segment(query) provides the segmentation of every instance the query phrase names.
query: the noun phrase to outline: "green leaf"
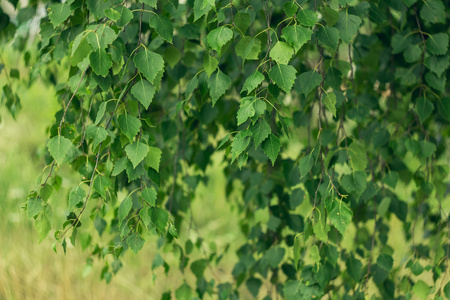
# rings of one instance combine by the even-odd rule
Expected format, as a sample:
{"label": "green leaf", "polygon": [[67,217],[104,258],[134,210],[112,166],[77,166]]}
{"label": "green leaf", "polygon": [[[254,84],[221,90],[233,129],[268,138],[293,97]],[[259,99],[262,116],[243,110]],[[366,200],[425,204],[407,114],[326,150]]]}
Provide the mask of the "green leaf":
{"label": "green leaf", "polygon": [[421,280],[418,280],[414,285],[412,289],[413,294],[420,299],[426,300],[428,297],[428,293],[429,295],[430,288],[426,283]]}
{"label": "green leaf", "polygon": [[105,77],[108,75],[109,71],[113,64],[111,59],[111,55],[104,50],[102,49],[98,49],[90,53],[89,58],[90,64],[93,70],[97,75]]}
{"label": "green leaf", "polygon": [[332,113],[335,118],[336,116],[336,96],[333,91],[328,93],[324,93],[323,96],[323,102],[326,108]]}
{"label": "green leaf", "polygon": [[145,159],[146,164],[151,168],[152,168],[158,172],[159,172],[160,159],[161,159],[162,152],[159,148],[155,147],[149,147],[149,150],[147,155]]}
{"label": "green leaf", "polygon": [[282,35],[281,37],[290,45],[294,48],[295,53],[297,53],[299,49],[300,50],[302,46],[308,42],[311,38],[313,32],[309,29],[299,25],[294,25],[290,26],[286,26],[282,31]]}
{"label": "green leaf", "polygon": [[344,202],[340,201],[339,203],[335,205],[334,209],[330,212],[329,217],[333,227],[334,225],[343,236],[347,227],[350,223],[352,219],[352,212]]}
{"label": "green leaf", "polygon": [[426,81],[430,87],[431,87],[443,93],[445,92],[446,80],[446,76],[444,75],[441,77],[439,77],[435,74],[430,72],[425,75],[425,77]]}
{"label": "green leaf", "polygon": [[240,106],[240,107],[237,113],[237,124],[238,126],[247,121],[247,119],[253,117],[255,113],[255,109],[254,108],[253,103],[256,99],[257,98],[250,96],[252,97],[246,97],[241,99]]}
{"label": "green leaf", "polygon": [[139,2],[141,2],[152,7],[156,9],[157,7],[157,0],[139,0]]}
{"label": "green leaf", "polygon": [[145,76],[150,83],[155,84],[155,80],[158,74],[159,73],[164,71],[164,61],[161,55],[146,49],[145,50],[137,52],[133,60],[135,65],[139,71]]}
{"label": "green leaf", "polygon": [[119,27],[123,27],[129,23],[133,18],[133,14],[128,8],[123,5],[116,8],[116,11],[120,14],[120,18],[116,21],[116,25]]}
{"label": "green leaf", "polygon": [[208,265],[208,261],[205,259],[200,259],[191,263],[191,264],[190,268],[192,272],[198,280],[202,278],[203,278],[203,276],[204,272]]}
{"label": "green leaf", "polygon": [[420,11],[420,15],[422,19],[428,22],[433,23],[445,23],[446,18],[445,13],[446,10],[444,5],[442,1],[440,0],[425,0],[427,1],[422,1],[424,2]]}
{"label": "green leaf", "polygon": [[234,22],[236,27],[244,34],[245,34],[248,28],[251,24],[252,20],[251,16],[248,13],[240,12],[238,14],[234,15]]}
{"label": "green leaf", "polygon": [[289,93],[292,88],[293,85],[296,78],[296,69],[293,67],[289,65],[280,65],[278,64],[274,66],[269,70],[269,78],[280,88],[287,93]]}
{"label": "green leaf", "polygon": [[328,242],[328,233],[330,230],[330,226],[321,218],[317,217],[315,222],[314,223],[313,227],[313,231],[317,238],[318,239],[326,243]]}
{"label": "green leaf", "polygon": [[300,23],[302,25],[311,27],[315,25],[315,24],[318,20],[318,16],[316,12],[310,10],[306,10],[302,9],[297,15],[297,18]]}
{"label": "green leaf", "polygon": [[246,90],[248,95],[249,94],[262,83],[264,79],[264,75],[261,73],[256,69],[245,81],[242,88],[241,93]]}
{"label": "green leaf", "polygon": [[203,65],[208,77],[217,69],[219,63],[217,59],[209,54],[210,53],[206,53],[203,60]]}
{"label": "green leaf", "polygon": [[208,79],[208,86],[210,90],[210,93],[212,100],[213,107],[221,96],[225,94],[225,93],[231,86],[231,78],[227,75],[223,73],[219,68],[217,72]]}
{"label": "green leaf", "polygon": [[171,223],[169,223],[169,228],[168,230],[170,235],[175,238],[177,239],[178,237],[178,232],[176,226]]}
{"label": "green leaf", "polygon": [[221,141],[218,146],[217,149],[218,150],[227,142],[228,142],[229,139],[231,135],[229,132]]}
{"label": "green leaf", "polygon": [[305,94],[306,97],[313,89],[314,89],[318,86],[319,86],[322,81],[322,77],[319,73],[314,70],[306,72],[305,72],[300,75],[299,78],[300,87],[299,92]]}
{"label": "green leaf", "polygon": [[423,123],[431,114],[434,109],[432,102],[423,97],[421,97],[417,100],[416,105],[416,111],[419,117],[421,123]]}
{"label": "green leaf", "polygon": [[91,48],[85,37],[84,33],[80,33],[75,39],[72,45],[71,60],[71,65],[74,66],[81,62],[88,56],[91,51]]}
{"label": "green leaf", "polygon": [[28,198],[27,201],[27,215],[29,219],[36,217],[42,210],[43,209],[42,200],[38,198]]}
{"label": "green leaf", "polygon": [[406,49],[403,54],[406,62],[411,63],[417,62],[421,59],[422,55],[422,49],[420,45],[421,44],[410,44]]}
{"label": "green leaf", "polygon": [[151,219],[153,223],[160,233],[164,234],[165,230],[165,228],[167,225],[169,216],[167,212],[167,211],[157,207],[152,207],[150,210]]}
{"label": "green leaf", "polygon": [[298,9],[298,7],[295,1],[288,1],[283,5],[283,9],[287,17],[289,18],[294,16]]}
{"label": "green leaf", "polygon": [[315,263],[313,264],[319,265],[320,263],[320,255],[318,247],[314,244],[313,246],[309,248],[309,253],[311,260]]}
{"label": "green leaf", "polygon": [[153,85],[146,80],[142,79],[135,84],[134,84],[132,88],[131,89],[131,94],[146,108],[144,109],[148,109],[152,101],[155,94],[155,89]]}
{"label": "green leaf", "polygon": [[72,142],[68,139],[60,135],[57,135],[50,139],[47,145],[48,148],[51,155],[59,165],[63,162],[72,146]]}
{"label": "green leaf", "polygon": [[232,145],[231,154],[232,152],[232,162],[247,148],[250,143],[251,139],[251,138],[248,136],[252,134],[247,130],[243,130],[236,134],[236,135],[233,140]]}
{"label": "green leaf", "polygon": [[97,50],[102,49],[106,54],[105,49],[111,44],[112,44],[117,37],[117,35],[114,30],[105,24],[100,25],[92,25],[87,27],[88,34],[85,36],[90,45],[92,46],[93,50]]}
{"label": "green leaf", "polygon": [[269,138],[265,139],[262,145],[262,149],[272,162],[273,166],[275,162],[280,151],[281,145],[279,138],[272,134],[270,134]]}
{"label": "green leaf", "polygon": [[350,165],[354,171],[364,171],[367,165],[367,160],[366,151],[364,147],[358,142],[354,141],[348,148],[348,153],[350,160]]}
{"label": "green leaf", "polygon": [[299,160],[299,170],[301,178],[305,177],[309,172],[312,168],[314,164],[316,158],[316,154],[318,147],[316,146],[317,147],[310,152],[310,153]]}
{"label": "green leaf", "polygon": [[410,33],[406,32],[399,32],[401,33],[397,33],[392,37],[391,41],[391,45],[393,49],[391,54],[396,54],[402,52],[407,49],[407,47],[411,45],[412,41],[412,37]]}
{"label": "green leaf", "polygon": [[260,118],[254,125],[250,127],[250,131],[252,132],[252,136],[254,141],[255,149],[265,140],[268,138],[271,133],[271,129],[269,124],[266,122],[264,118]]}
{"label": "green leaf", "polygon": [[132,207],[132,200],[129,194],[120,204],[118,212],[118,216],[119,228],[123,222],[128,215]]}
{"label": "green leaf", "polygon": [[127,157],[123,157],[117,161],[114,165],[114,167],[113,171],[111,175],[113,176],[117,176],[118,175],[123,171],[124,171],[129,161]]}
{"label": "green leaf", "polygon": [[142,248],[145,242],[145,240],[141,238],[139,234],[137,233],[133,233],[128,236],[126,240],[126,241],[129,247],[130,247],[134,254],[137,254]]}
{"label": "green leaf", "polygon": [[185,96],[188,98],[194,91],[198,86],[199,82],[197,76],[194,76],[188,83],[186,86],[185,92]]}
{"label": "green leaf", "polygon": [[301,253],[301,249],[300,251],[301,246],[302,238],[301,234],[297,234],[294,239],[294,265],[297,271],[298,269],[298,263],[300,259]]}
{"label": "green leaf", "polygon": [[429,53],[437,55],[442,55],[446,54],[448,48],[449,38],[448,34],[446,33],[438,33],[429,36],[426,42],[426,47]]}
{"label": "green leaf", "polygon": [[86,193],[82,187],[78,185],[72,188],[69,194],[69,210],[71,210],[78,204],[83,201],[86,196]]}
{"label": "green leaf", "polygon": [[362,272],[362,264],[358,259],[353,256],[355,255],[350,254],[347,259],[346,262],[346,264],[347,272],[350,276],[355,282],[359,282],[361,278]]}
{"label": "green leaf", "polygon": [[157,32],[159,36],[165,40],[170,43],[172,43],[173,35],[173,26],[169,18],[163,15],[157,14],[152,14],[152,16],[149,21],[149,26],[153,28]]}
{"label": "green leaf", "polygon": [[243,59],[243,63],[246,60],[257,60],[260,52],[261,52],[261,42],[258,38],[254,37],[245,36],[241,38],[241,39],[236,45],[235,50],[237,55],[241,57]]}
{"label": "green leaf", "polygon": [[142,197],[148,205],[153,206],[155,206],[157,197],[157,194],[155,190],[151,188],[146,188],[142,191],[141,195]]}
{"label": "green leaf", "polygon": [[110,8],[112,3],[109,1],[90,0],[86,0],[86,3],[87,7],[89,10],[97,19],[105,17],[105,15],[104,11],[109,8]]}
{"label": "green leaf", "polygon": [[449,66],[450,64],[450,59],[449,55],[443,56],[439,56],[429,55],[425,60],[425,65],[429,70],[433,72],[439,77],[441,77],[441,76]]}
{"label": "green leaf", "polygon": [[343,42],[348,43],[352,40],[353,36],[357,33],[362,21],[360,17],[348,13],[348,9],[340,12],[338,21],[335,26],[339,31],[339,34]]}
{"label": "green leaf", "polygon": [[47,236],[51,229],[51,217],[52,211],[50,206],[46,205],[38,216],[35,222],[35,227],[38,233],[39,239],[39,243],[41,243],[45,238]]}
{"label": "green leaf", "polygon": [[279,64],[288,64],[291,58],[294,53],[294,49],[286,43],[284,42],[278,41],[275,45],[270,51],[270,57]]}
{"label": "green leaf", "polygon": [[268,266],[274,269],[277,268],[282,261],[285,255],[285,249],[280,247],[281,246],[277,246],[269,249],[264,255],[262,259],[262,261],[268,264]]}
{"label": "green leaf", "polygon": [[128,157],[132,163],[133,164],[133,168],[136,168],[139,163],[144,160],[144,159],[147,155],[149,148],[146,144],[139,141],[137,141],[130,144],[129,144],[125,147],[125,151]]}
{"label": "green leaf", "polygon": [[106,197],[106,191],[111,185],[111,180],[104,176],[99,175],[94,179],[93,186],[94,190],[104,198]]}
{"label": "green leaf", "polygon": [[120,129],[124,135],[128,137],[128,138],[132,143],[134,137],[136,136],[139,131],[141,127],[141,121],[135,117],[131,115],[125,114],[118,116],[118,124]]}
{"label": "green leaf", "polygon": [[450,98],[441,98],[438,103],[439,107],[439,109],[438,110],[442,117],[446,119],[448,121],[450,121]]}
{"label": "green leaf", "polygon": [[338,12],[328,6],[324,5],[323,8],[323,14],[324,18],[328,25],[329,26],[334,26],[338,21],[340,16]]}
{"label": "green leaf", "polygon": [[86,129],[86,138],[89,139],[93,139],[92,148],[93,150],[97,148],[97,146],[107,138],[107,133],[104,127],[93,125],[95,124],[90,124]]}
{"label": "green leaf", "polygon": [[206,15],[212,8],[212,7],[209,0],[195,0],[194,5],[194,22],[196,21],[204,15]]}
{"label": "green leaf", "polygon": [[220,57],[222,47],[229,41],[232,39],[233,35],[233,31],[227,27],[226,26],[222,26],[220,27],[215,29],[209,32],[207,36],[207,41],[211,48],[217,51],[217,52]]}
{"label": "green leaf", "polygon": [[58,27],[60,24],[67,20],[67,19],[71,14],[72,12],[69,5],[65,3],[57,3],[59,4],[54,4],[49,7],[49,13],[48,15],[51,23],[53,24],[54,28]]}
{"label": "green leaf", "polygon": [[99,107],[95,121],[95,123],[93,124],[98,125],[100,123],[106,111],[107,102],[102,102]]}
{"label": "green leaf", "polygon": [[106,16],[106,17],[115,22],[118,20],[119,20],[120,16],[121,16],[119,12],[111,8],[107,9],[105,9],[104,12]]}
{"label": "green leaf", "polygon": [[319,30],[317,32],[317,36],[316,36],[320,44],[324,46],[329,47],[331,50],[336,51],[339,41],[339,33],[338,29],[330,27],[324,26],[320,26]]}

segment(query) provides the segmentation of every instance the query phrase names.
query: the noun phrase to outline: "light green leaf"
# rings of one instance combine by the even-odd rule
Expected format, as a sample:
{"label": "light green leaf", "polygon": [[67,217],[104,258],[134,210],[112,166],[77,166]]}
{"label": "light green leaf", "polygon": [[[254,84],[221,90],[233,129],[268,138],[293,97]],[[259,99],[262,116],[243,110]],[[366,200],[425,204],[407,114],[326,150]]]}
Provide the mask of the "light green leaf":
{"label": "light green leaf", "polygon": [[343,236],[347,227],[350,223],[352,219],[352,212],[344,202],[340,201],[334,208],[330,213],[329,217],[331,221],[332,225],[334,225]]}
{"label": "light green leaf", "polygon": [[103,49],[98,49],[90,53],[89,58],[90,64],[93,70],[97,75],[105,77],[108,75],[109,71],[113,64],[111,59],[111,55],[108,53]]}
{"label": "light green leaf", "polygon": [[205,55],[203,61],[203,65],[208,77],[217,69],[219,63],[217,59],[209,54],[210,53],[205,53]]}
{"label": "light green leaf", "polygon": [[155,147],[149,147],[149,150],[147,155],[145,159],[146,165],[152,168],[158,172],[159,172],[160,161],[162,152],[159,148]]}
{"label": "light green leaf", "polygon": [[262,144],[262,149],[272,162],[273,166],[275,162],[280,151],[281,145],[279,138],[272,134],[270,134],[269,138],[265,139],[263,143]]}
{"label": "light green leaf", "polygon": [[93,125],[95,124],[90,124],[86,129],[86,138],[89,139],[93,139],[92,148],[94,151],[97,147],[97,146],[107,138],[107,133],[104,127]]}
{"label": "light green leaf", "polygon": [[336,96],[334,92],[330,92],[328,93],[324,93],[323,96],[323,102],[326,108],[332,113],[335,118],[336,116]]}
{"label": "light green leaf", "polygon": [[413,294],[420,299],[426,300],[427,298],[428,300],[428,296],[430,289],[430,288],[424,281],[420,280],[418,280],[414,285],[412,289]]}
{"label": "light green leaf", "polygon": [[281,37],[290,45],[294,48],[295,53],[305,44],[310,40],[313,32],[309,29],[299,25],[293,25],[291,26],[286,26],[282,31],[282,35]]}
{"label": "light green leaf", "polygon": [[254,125],[250,127],[250,131],[251,131],[255,146],[255,149],[265,140],[268,138],[271,133],[271,129],[269,124],[266,122],[264,118],[260,118]]}
{"label": "light green leaf", "polygon": [[139,0],[139,2],[141,2],[152,7],[156,9],[157,7],[157,0]]}
{"label": "light green leaf", "polygon": [[141,236],[137,233],[132,233],[127,237],[126,241],[129,247],[130,247],[134,254],[137,254],[142,248],[145,242],[145,240],[141,238]]}
{"label": "light green leaf", "polygon": [[72,146],[72,142],[68,139],[60,135],[57,135],[50,139],[47,145],[48,148],[51,155],[59,165],[63,162],[70,149]]}
{"label": "light green leaf", "polygon": [[94,179],[93,186],[94,190],[104,198],[106,197],[106,191],[111,185],[111,180],[104,176],[99,175]]}
{"label": "light green leaf", "polygon": [[144,159],[147,155],[149,148],[145,143],[138,141],[129,144],[125,147],[125,151],[128,157],[132,163],[133,164],[133,168],[136,168],[139,163],[144,160]]}
{"label": "light green leaf", "polygon": [[251,133],[247,130],[243,130],[236,134],[236,135],[233,140],[232,145],[231,154],[232,152],[232,162],[247,148],[250,143],[251,139],[250,137]]}
{"label": "light green leaf", "polygon": [[105,9],[104,12],[106,16],[106,17],[115,22],[118,20],[119,20],[120,16],[121,16],[119,12],[111,8],[107,9]]}
{"label": "light green leaf", "polygon": [[120,18],[116,21],[116,25],[119,27],[123,27],[129,23],[133,18],[133,14],[128,8],[123,5],[115,9],[119,12],[120,16]]}
{"label": "light green leaf", "polygon": [[135,84],[134,84],[132,88],[131,89],[131,94],[146,108],[144,109],[148,109],[152,101],[155,94],[155,89],[153,85],[146,80],[142,79]]}
{"label": "light green leaf", "polygon": [[74,187],[73,187],[69,193],[69,210],[71,210],[78,204],[83,201],[86,196],[86,193],[83,188],[79,185],[78,185]]}
{"label": "light green leaf", "polygon": [[264,75],[257,70],[255,70],[245,81],[242,88],[241,93],[246,90],[248,95],[249,94],[262,83],[264,79]]}
{"label": "light green leaf", "polygon": [[280,65],[278,64],[274,66],[269,70],[269,78],[280,88],[287,93],[289,93],[292,88],[293,85],[296,78],[296,69],[293,67],[289,65]]}
{"label": "light green leaf", "polygon": [[150,210],[150,214],[152,222],[153,223],[160,233],[164,234],[165,230],[166,225],[167,226],[169,215],[168,215],[167,211],[157,207],[152,207]]}
{"label": "light green leaf", "polygon": [[129,213],[132,207],[132,200],[130,196],[128,195],[120,204],[118,212],[118,218],[119,226],[121,226],[121,225]]}
{"label": "light green leaf", "polygon": [[207,38],[208,43],[212,49],[216,50],[219,56],[221,55],[221,50],[224,45],[233,38],[233,31],[227,27],[226,26],[222,26],[213,30],[208,33]]}
{"label": "light green leaf", "polygon": [[316,264],[320,264],[320,255],[318,247],[314,244],[309,250],[310,251],[309,253],[311,258],[315,265]]}
{"label": "light green leaf", "polygon": [[432,102],[423,97],[421,97],[417,100],[416,105],[416,111],[419,117],[421,123],[423,123],[431,114],[434,109]]}
{"label": "light green leaf", "polygon": [[284,42],[278,41],[275,45],[270,51],[270,57],[275,61],[280,64],[288,64],[291,58],[294,53],[294,49],[286,43]]}
{"label": "light green leaf", "polygon": [[310,70],[312,71],[305,72],[300,75],[299,78],[300,87],[299,92],[305,94],[306,97],[313,89],[314,89],[318,86],[319,86],[322,80],[322,76],[317,72],[314,70]]}
{"label": "light green leaf", "polygon": [[114,176],[116,176],[120,174],[126,168],[127,164],[129,161],[127,157],[123,157],[117,161],[114,165],[113,171],[111,175]]}
{"label": "light green leaf", "polygon": [[237,55],[241,57],[243,59],[243,63],[246,60],[257,60],[258,56],[261,51],[261,42],[258,38],[254,37],[245,36],[241,38],[241,39],[236,45],[235,50]]}
{"label": "light green leaf", "polygon": [[315,25],[315,24],[318,20],[318,16],[316,12],[310,10],[306,10],[302,9],[297,15],[297,18],[300,23],[302,25],[311,27]]}
{"label": "light green leaf", "polygon": [[437,55],[442,55],[446,54],[448,48],[449,38],[448,34],[446,33],[438,33],[429,36],[426,42],[426,47],[429,53]]}
{"label": "light green leaf", "polygon": [[314,152],[317,149],[313,149],[310,153],[299,160],[299,170],[301,178],[305,177],[313,167],[315,161],[315,157]]}
{"label": "light green leaf", "polygon": [[256,98],[251,96],[252,97],[246,97],[242,99],[241,98],[240,107],[237,113],[237,124],[238,126],[247,121],[247,119],[253,117],[255,113],[255,110],[253,104]]}
{"label": "light green leaf", "polygon": [[348,13],[348,10],[343,11],[339,12],[339,19],[335,26],[339,31],[339,34],[343,42],[348,43],[352,40],[353,36],[357,33],[362,21],[360,17]]}
{"label": "light green leaf", "polygon": [[157,14],[152,14],[152,15],[149,21],[149,26],[153,28],[157,32],[159,36],[165,40],[170,43],[172,43],[173,35],[173,26],[169,18],[163,15]]}
{"label": "light green leaf", "polygon": [[112,44],[117,37],[117,35],[114,30],[105,24],[101,25],[94,25],[88,26],[87,30],[85,30],[89,33],[85,36],[87,40],[94,50],[98,50],[101,49],[105,50],[108,46],[108,45]]}
{"label": "light green leaf", "polygon": [[355,141],[348,147],[348,153],[350,160],[350,164],[353,170],[358,171],[364,171],[367,165],[366,149],[365,151],[365,149],[359,142]]}
{"label": "light green leaf", "polygon": [[321,218],[317,217],[315,222],[313,226],[313,231],[315,235],[317,238],[318,239],[326,243],[328,242],[328,233],[330,230],[330,226]]}
{"label": "light green leaf", "polygon": [[133,60],[135,65],[139,71],[145,76],[150,83],[155,84],[155,80],[158,74],[159,73],[164,71],[164,61],[161,55],[146,49],[145,50],[137,52]]}
{"label": "light green leaf", "polygon": [[131,143],[133,139],[139,131],[141,127],[141,121],[135,117],[131,115],[125,114],[118,116],[118,121],[119,127],[124,135],[127,136]]}
{"label": "light green leaf", "polygon": [[145,202],[151,206],[155,206],[157,197],[157,194],[155,190],[151,188],[146,188],[142,191],[141,195]]}
{"label": "light green leaf", "polygon": [[80,33],[75,39],[72,45],[71,60],[71,65],[74,66],[81,62],[88,56],[91,51],[91,48],[85,37],[84,33]]}
{"label": "light green leaf", "polygon": [[231,84],[231,78],[227,75],[223,73],[219,68],[216,73],[211,76],[208,80],[208,86],[210,90],[210,93],[212,100],[213,107],[221,96],[225,94],[226,91],[230,88]]}
{"label": "light green leaf", "polygon": [[204,15],[206,15],[212,8],[212,7],[209,0],[195,0],[194,5],[194,22],[196,21]]}
{"label": "light green leaf", "polygon": [[99,107],[97,114],[96,119],[94,124],[97,125],[100,123],[106,111],[107,102],[102,102]]}
{"label": "light green leaf", "polygon": [[425,0],[427,1],[422,1],[424,2],[420,11],[420,15],[422,19],[428,22],[433,23],[445,23],[446,18],[445,13],[446,10],[444,5],[442,1],[440,0]]}
{"label": "light green leaf", "polygon": [[36,217],[41,211],[43,209],[42,200],[38,198],[28,198],[27,201],[27,215],[29,219]]}
{"label": "light green leaf", "polygon": [[53,24],[54,28],[58,27],[60,24],[67,20],[67,19],[71,14],[72,12],[69,5],[65,3],[56,3],[58,4],[54,4],[49,7],[49,16],[48,14],[51,23]]}
{"label": "light green leaf", "polygon": [[52,211],[50,205],[45,205],[47,206],[44,206],[43,210],[38,216],[35,222],[35,227],[38,233],[39,239],[39,243],[43,241],[50,231],[51,229],[51,219]]}
{"label": "light green leaf", "polygon": [[339,41],[339,33],[338,29],[330,27],[324,26],[320,26],[319,30],[317,32],[317,36],[316,36],[320,44],[324,46],[329,47],[331,50],[336,51]]}

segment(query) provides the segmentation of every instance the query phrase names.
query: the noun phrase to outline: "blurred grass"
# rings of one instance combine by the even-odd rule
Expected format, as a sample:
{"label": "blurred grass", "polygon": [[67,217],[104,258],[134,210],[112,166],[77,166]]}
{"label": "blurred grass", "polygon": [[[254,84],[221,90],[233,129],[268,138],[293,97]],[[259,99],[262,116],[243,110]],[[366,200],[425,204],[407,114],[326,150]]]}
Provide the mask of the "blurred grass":
{"label": "blurred grass", "polygon": [[[3,106],[0,107],[1,122],[0,127],[0,197],[1,201],[0,222],[0,299],[120,299],[132,296],[138,299],[158,299],[164,291],[175,291],[184,281],[195,287],[195,278],[188,270],[183,276],[177,268],[179,258],[172,252],[171,246],[157,250],[166,262],[173,267],[166,276],[162,266],[152,272],[152,263],[156,250],[156,239],[148,241],[137,256],[128,251],[123,261],[123,267],[113,278],[110,285],[100,280],[100,273],[106,261],[94,260],[92,272],[84,264],[89,255],[89,250],[83,252],[80,246],[74,247],[68,245],[67,254],[63,254],[62,249],[58,245],[58,254],[54,253],[51,246],[54,241],[52,237],[54,231],[39,245],[33,223],[20,208],[25,201],[27,193],[35,187],[37,179],[45,166],[43,156],[47,139],[46,128],[52,124],[55,112],[60,108],[54,92],[42,83],[37,82],[27,89],[20,88],[18,92],[23,107],[15,121]],[[208,269],[204,272],[208,281],[214,277],[216,281],[223,282],[231,280],[230,275],[235,257],[233,244],[238,244],[245,238],[239,233],[237,212],[233,211],[225,200],[225,179],[222,171],[223,165],[219,165],[220,156],[216,156],[215,165],[206,171],[212,176],[207,186],[201,185],[196,189],[196,198],[193,204],[195,222],[199,229],[182,232],[183,237],[179,242],[184,244],[187,235],[195,242],[199,235],[208,242],[213,240],[220,254],[227,244],[232,244],[226,256],[212,272]],[[54,209],[55,219],[64,217],[68,189],[74,184],[78,183],[76,178],[64,175],[62,187],[58,192],[54,192],[50,200]],[[0,75],[0,82],[6,82],[5,71],[9,71],[12,66],[24,70],[20,57],[16,54],[0,49],[7,68]],[[206,256],[198,250],[191,256],[191,261]],[[204,247],[204,251],[211,251],[208,247]],[[91,234],[97,235],[94,229]]]}

